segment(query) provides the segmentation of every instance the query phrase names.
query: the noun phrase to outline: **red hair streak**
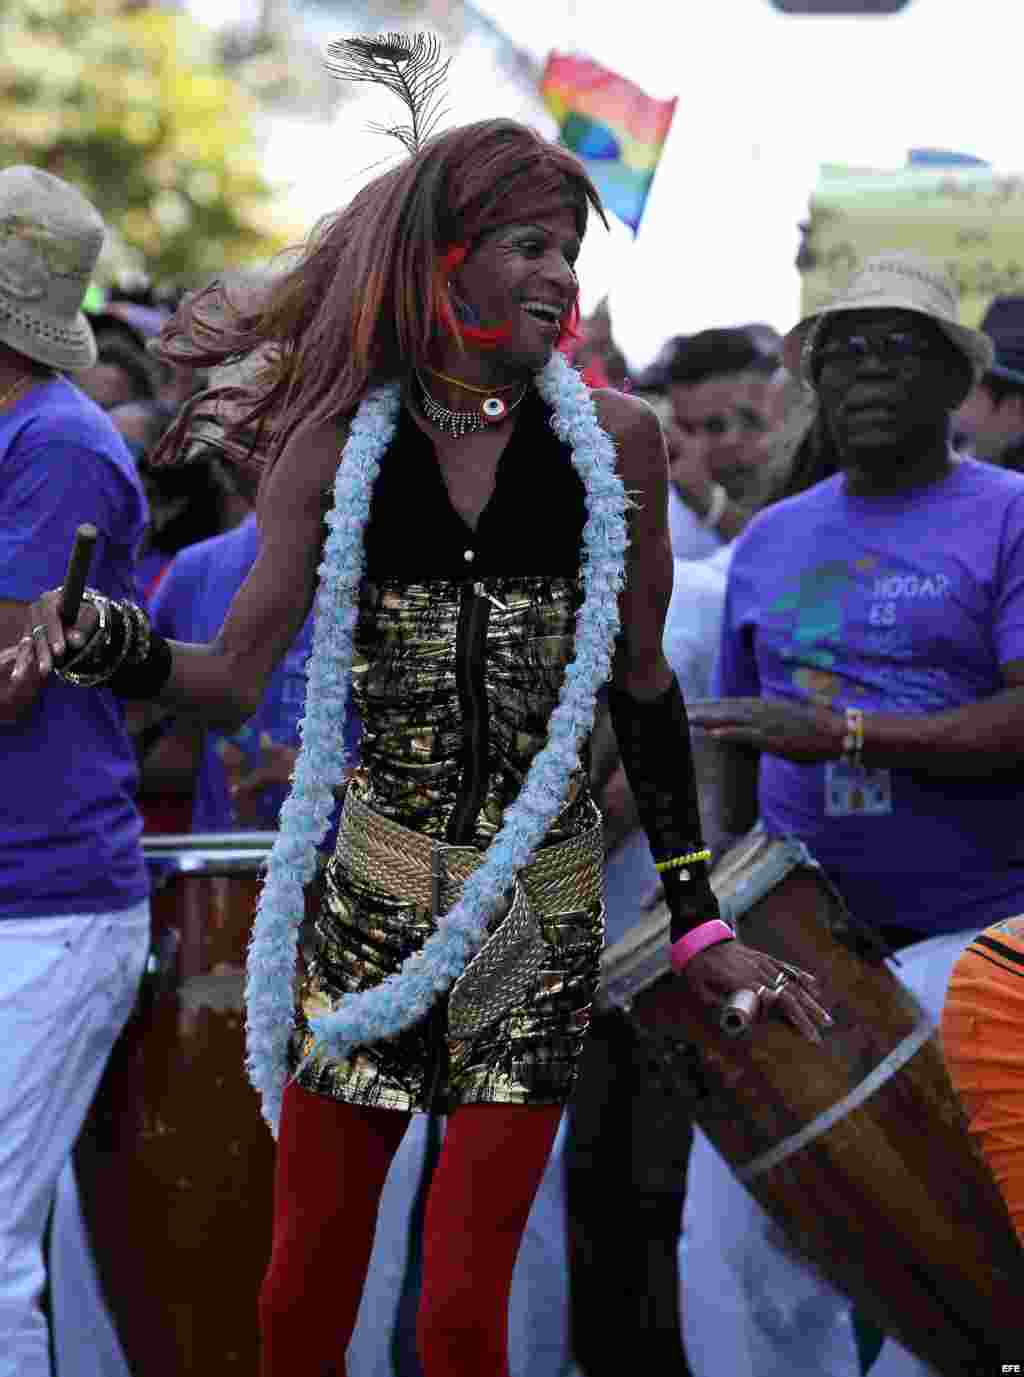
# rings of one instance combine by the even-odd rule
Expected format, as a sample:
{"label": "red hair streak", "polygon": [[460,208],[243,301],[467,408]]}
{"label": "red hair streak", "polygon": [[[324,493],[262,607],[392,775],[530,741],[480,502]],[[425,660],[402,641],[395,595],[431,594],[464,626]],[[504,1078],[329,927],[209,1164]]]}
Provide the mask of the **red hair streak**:
{"label": "red hair streak", "polygon": [[561,331],[555,347],[571,359],[574,343],[581,338],[579,299],[577,294],[568,312],[561,320]]}
{"label": "red hair streak", "polygon": [[456,321],[452,306],[447,281],[448,277],[467,257],[468,249],[467,245],[452,245],[442,257],[439,264],[445,284],[441,299],[440,310],[443,324],[449,332],[461,337],[466,342],[485,349],[495,347],[509,338],[513,332],[509,324],[489,330],[472,327]]}
{"label": "red hair streak", "polygon": [[[493,347],[509,338],[512,332],[508,325],[489,330],[478,329],[456,322],[452,308],[447,283],[448,278],[465,260],[468,254],[468,246],[460,244],[450,246],[439,262],[440,272],[445,281],[445,288],[441,299],[440,310],[443,322],[449,332],[459,334],[468,342],[484,348]],[[569,357],[574,341],[580,339],[580,314],[578,295],[566,315],[562,317],[560,334],[555,347]]]}
{"label": "red hair streak", "polygon": [[463,263],[468,253],[468,246],[456,244],[450,247],[440,260],[440,270],[446,278]]}

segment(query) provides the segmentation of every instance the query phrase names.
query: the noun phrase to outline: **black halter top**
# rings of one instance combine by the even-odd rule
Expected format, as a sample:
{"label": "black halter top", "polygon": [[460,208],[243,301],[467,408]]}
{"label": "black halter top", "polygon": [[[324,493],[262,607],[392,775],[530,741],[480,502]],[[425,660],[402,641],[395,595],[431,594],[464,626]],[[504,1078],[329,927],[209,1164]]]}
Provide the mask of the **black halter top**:
{"label": "black halter top", "polygon": [[371,579],[476,579],[499,575],[578,575],[583,529],[586,518],[584,486],[571,463],[571,453],[550,427],[551,410],[531,386],[519,409],[516,427],[498,463],[495,490],[473,531],[452,506],[433,445],[403,406],[396,435],[383,460],[374,491],[365,539],[367,576]]}
{"label": "black halter top", "polygon": [[[531,388],[498,466],[494,492],[473,531],[453,509],[431,441],[404,410],[376,481],[365,538],[367,560],[354,639],[352,696],[363,725],[359,786],[363,797],[377,810],[403,824],[459,844],[487,845],[520,789],[532,759],[547,739],[548,724],[574,651],[576,614],[582,601],[580,562],[586,511],[584,485],[572,465],[571,453],[550,428],[550,409]],[[567,805],[548,837],[555,841],[593,824],[582,763],[571,779]]]}

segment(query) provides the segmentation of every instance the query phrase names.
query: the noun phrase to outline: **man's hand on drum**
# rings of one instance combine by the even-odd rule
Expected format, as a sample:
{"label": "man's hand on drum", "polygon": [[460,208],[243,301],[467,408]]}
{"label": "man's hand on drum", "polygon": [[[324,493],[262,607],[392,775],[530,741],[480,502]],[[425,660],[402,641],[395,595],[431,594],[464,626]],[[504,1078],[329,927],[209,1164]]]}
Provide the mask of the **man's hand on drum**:
{"label": "man's hand on drum", "polygon": [[716,740],[748,747],[801,763],[813,763],[842,756],[845,718],[821,705],[766,698],[726,698],[719,700],[700,700],[687,703],[687,712],[691,726],[707,733]]}
{"label": "man's hand on drum", "polygon": [[11,676],[15,682],[25,679],[46,679],[52,671],[55,661],[59,663],[66,653],[74,656],[86,643],[99,623],[95,608],[83,600],[74,628],[64,629],[60,617],[62,590],[58,588],[45,593],[30,605],[26,616],[24,633],[16,647],[10,648],[15,652]]}
{"label": "man's hand on drum", "polygon": [[751,990],[759,996],[759,1020],[775,1013],[780,1015],[810,1041],[821,1043],[821,1029],[829,1027],[832,1021],[829,1014],[818,1001],[818,981],[812,974],[782,963],[764,953],[733,940],[707,947],[689,961],[679,978],[687,983],[697,999],[710,1011],[717,1012],[729,997],[740,990]]}
{"label": "man's hand on drum", "polygon": [[267,733],[262,733],[260,739],[259,759],[253,760],[231,740],[223,739],[217,743],[216,749],[224,765],[230,795],[238,824],[254,828],[266,819],[260,796],[265,789],[275,786],[286,788],[290,785],[298,754],[296,748],[277,742]]}

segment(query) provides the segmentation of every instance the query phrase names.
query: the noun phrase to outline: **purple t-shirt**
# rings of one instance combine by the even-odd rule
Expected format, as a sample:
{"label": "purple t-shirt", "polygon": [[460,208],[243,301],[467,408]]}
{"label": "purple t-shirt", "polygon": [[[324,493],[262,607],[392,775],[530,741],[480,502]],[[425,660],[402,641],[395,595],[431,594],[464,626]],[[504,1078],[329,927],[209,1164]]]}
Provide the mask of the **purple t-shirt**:
{"label": "purple t-shirt", "polygon": [[[162,581],[152,604],[153,625],[165,637],[184,641],[211,642],[220,630],[233,597],[249,573],[258,553],[258,527],[252,514],[235,529],[179,551]],[[220,753],[227,742],[242,750],[254,765],[258,763],[263,739],[294,747],[299,745],[298,724],[304,712],[307,662],[312,650],[313,618],[311,614],[283,660],[272,675],[257,713],[236,733],[227,735],[215,729],[206,730],[194,801],[192,827],[196,832],[221,832],[239,828],[229,794],[226,774]],[[275,830],[287,790],[275,787],[261,791],[257,828]],[[345,744],[353,750],[359,733],[356,719],[350,713]],[[324,844],[333,844],[333,828]]]}
{"label": "purple t-shirt", "polygon": [[[738,540],[730,571],[715,694],[815,700],[840,712],[851,706],[884,713],[922,715],[967,705],[1004,689],[1000,666],[1024,658],[1024,476],[966,459],[945,479],[912,495],[866,498],[848,495],[842,474],[759,514]],[[760,812],[770,833],[799,836],[831,875],[855,913],[872,923],[905,925],[929,933],[979,928],[1024,910],[1024,826],[1020,820],[1024,775],[1015,769],[967,779],[909,770],[879,770],[861,779],[838,763],[802,765],[764,754],[760,774]]]}
{"label": "purple t-shirt", "polygon": [[[141,821],[134,799],[137,787],[136,759],[119,700],[107,690],[75,688],[52,677],[29,712],[15,724],[0,727],[4,787],[0,791],[0,919],[126,910],[147,896],[150,887],[139,844]],[[77,526],[88,520],[100,533],[88,583],[103,593],[120,598],[134,596],[134,557],[147,517],[145,498],[130,455],[105,413],[67,381],[59,379],[36,388],[0,417],[0,599],[27,602],[61,583]]]}

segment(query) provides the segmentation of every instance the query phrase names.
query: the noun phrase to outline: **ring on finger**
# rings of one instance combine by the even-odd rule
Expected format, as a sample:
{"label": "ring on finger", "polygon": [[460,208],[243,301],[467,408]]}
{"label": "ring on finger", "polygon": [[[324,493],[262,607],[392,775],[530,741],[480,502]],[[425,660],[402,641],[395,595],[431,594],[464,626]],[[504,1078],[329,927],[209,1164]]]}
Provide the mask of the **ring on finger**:
{"label": "ring on finger", "polygon": [[789,978],[784,972],[779,972],[773,984],[769,986],[761,985],[758,991],[759,998],[767,1005],[773,1005],[782,994],[787,986]]}
{"label": "ring on finger", "polygon": [[784,974],[794,979],[800,984],[817,985],[817,979],[809,972],[805,971],[801,968],[788,963],[779,961],[778,963],[781,969],[781,974]]}
{"label": "ring on finger", "polygon": [[45,637],[47,633],[47,629],[45,624],[39,624],[32,628],[31,635],[32,638],[36,638],[41,634]]}

